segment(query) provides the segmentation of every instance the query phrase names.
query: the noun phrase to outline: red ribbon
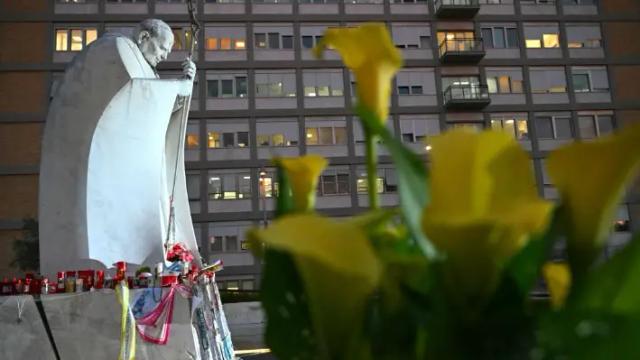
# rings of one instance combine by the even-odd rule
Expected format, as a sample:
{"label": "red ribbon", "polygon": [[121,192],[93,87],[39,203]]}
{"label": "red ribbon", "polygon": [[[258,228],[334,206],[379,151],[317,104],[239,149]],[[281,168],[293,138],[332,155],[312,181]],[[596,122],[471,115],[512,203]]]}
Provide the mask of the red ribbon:
{"label": "red ribbon", "polygon": [[[185,297],[190,297],[191,293],[189,289],[183,285],[175,284],[170,287],[168,292],[163,296],[157,306],[152,311],[140,318],[136,319],[136,328],[142,339],[145,341],[160,345],[164,345],[168,342],[172,321],[174,300],[176,291]],[[157,332],[158,327],[160,331],[158,335],[152,334],[153,331]]]}

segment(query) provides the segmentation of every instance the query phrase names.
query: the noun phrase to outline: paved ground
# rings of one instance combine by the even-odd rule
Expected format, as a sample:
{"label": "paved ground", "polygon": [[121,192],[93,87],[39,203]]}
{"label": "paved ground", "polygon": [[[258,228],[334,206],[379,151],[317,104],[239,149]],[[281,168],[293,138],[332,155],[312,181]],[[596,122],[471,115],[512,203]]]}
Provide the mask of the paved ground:
{"label": "paved ground", "polygon": [[[265,319],[259,302],[241,303],[225,304],[224,309],[235,350],[241,350],[266,349],[263,339],[265,326]],[[253,355],[249,354],[245,354],[238,356],[239,359],[248,360],[277,360],[271,353],[259,354]]]}

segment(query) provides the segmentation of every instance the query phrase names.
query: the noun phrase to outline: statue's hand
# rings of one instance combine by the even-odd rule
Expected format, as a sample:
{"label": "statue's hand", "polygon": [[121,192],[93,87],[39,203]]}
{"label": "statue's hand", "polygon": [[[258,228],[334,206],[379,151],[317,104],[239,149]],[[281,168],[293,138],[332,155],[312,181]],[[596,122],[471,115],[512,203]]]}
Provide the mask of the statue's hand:
{"label": "statue's hand", "polygon": [[195,79],[196,71],[196,66],[194,62],[189,59],[185,59],[182,64],[183,72],[184,76],[190,80],[194,80]]}

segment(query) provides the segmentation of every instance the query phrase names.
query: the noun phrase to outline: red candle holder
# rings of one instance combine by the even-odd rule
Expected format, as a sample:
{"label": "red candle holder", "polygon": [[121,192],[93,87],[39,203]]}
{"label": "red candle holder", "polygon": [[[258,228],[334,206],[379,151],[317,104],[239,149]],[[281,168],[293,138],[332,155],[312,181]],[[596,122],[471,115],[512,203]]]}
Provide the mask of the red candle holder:
{"label": "red candle holder", "polygon": [[118,282],[125,280],[126,276],[126,271],[127,267],[126,262],[122,261],[118,261],[120,262],[116,262],[116,270],[115,281]]}
{"label": "red candle holder", "polygon": [[96,271],[95,284],[95,288],[98,289],[102,289],[104,286],[104,271],[102,270],[98,270]]}

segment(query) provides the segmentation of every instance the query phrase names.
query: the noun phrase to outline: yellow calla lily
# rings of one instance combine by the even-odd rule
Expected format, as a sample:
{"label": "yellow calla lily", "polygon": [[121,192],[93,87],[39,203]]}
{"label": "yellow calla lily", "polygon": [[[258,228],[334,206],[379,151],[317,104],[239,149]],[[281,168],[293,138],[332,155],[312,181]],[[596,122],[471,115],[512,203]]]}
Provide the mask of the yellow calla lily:
{"label": "yellow calla lily", "polygon": [[401,54],[394,45],[387,29],[383,23],[367,23],[360,26],[351,28],[331,28],[326,30],[322,39],[313,50],[316,57],[320,58],[324,49],[329,46],[339,52],[345,65],[354,72],[357,84],[356,92],[360,103],[378,116],[379,120],[383,122],[387,119],[391,89],[391,82],[395,74],[402,66]]}
{"label": "yellow calla lily", "polygon": [[569,232],[568,247],[571,264],[575,275],[579,275],[587,269],[597,257],[611,227],[616,209],[627,185],[640,170],[640,126],[634,126],[622,130],[618,133],[607,136],[591,142],[577,142],[552,152],[546,162],[548,172],[559,193],[566,210],[565,214]]}
{"label": "yellow calla lily", "polygon": [[552,307],[557,309],[563,306],[568,295],[571,284],[571,273],[569,267],[566,263],[555,263],[549,262],[544,265],[542,269],[542,274],[546,282],[550,297]]}
{"label": "yellow calla lily", "polygon": [[377,288],[382,272],[382,266],[376,256],[365,231],[368,219],[360,219],[345,221],[337,221],[314,214],[308,213],[286,216],[276,220],[268,228],[252,232],[252,236],[263,242],[265,246],[291,254],[302,277],[309,303],[316,336],[319,342],[327,345],[330,358],[339,358],[356,340],[363,318],[367,297]]}
{"label": "yellow calla lily", "polygon": [[493,131],[474,133],[461,128],[431,139],[431,201],[423,213],[423,229],[434,245],[446,255],[445,275],[448,286],[456,299],[471,307],[479,300],[486,299],[495,289],[502,265],[524,245],[531,234],[543,231],[547,226],[552,208],[552,204],[538,197],[529,158],[516,141],[508,133]]}
{"label": "yellow calla lily", "polygon": [[274,161],[280,165],[287,175],[290,181],[293,195],[293,199],[295,207],[298,211],[308,211],[313,210],[315,203],[315,194],[319,176],[327,165],[328,161],[324,158],[318,155],[306,155],[301,157],[291,158],[279,158]]}

